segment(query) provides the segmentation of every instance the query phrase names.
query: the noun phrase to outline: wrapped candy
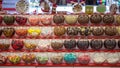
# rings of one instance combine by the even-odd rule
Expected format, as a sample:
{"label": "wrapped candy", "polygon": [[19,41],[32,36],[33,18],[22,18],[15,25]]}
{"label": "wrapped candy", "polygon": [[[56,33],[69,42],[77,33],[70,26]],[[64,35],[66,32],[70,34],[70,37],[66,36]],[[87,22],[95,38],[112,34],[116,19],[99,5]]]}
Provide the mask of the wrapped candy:
{"label": "wrapped candy", "polygon": [[64,55],[64,59],[66,63],[71,64],[75,63],[76,62],[77,56],[73,53],[67,53]]}

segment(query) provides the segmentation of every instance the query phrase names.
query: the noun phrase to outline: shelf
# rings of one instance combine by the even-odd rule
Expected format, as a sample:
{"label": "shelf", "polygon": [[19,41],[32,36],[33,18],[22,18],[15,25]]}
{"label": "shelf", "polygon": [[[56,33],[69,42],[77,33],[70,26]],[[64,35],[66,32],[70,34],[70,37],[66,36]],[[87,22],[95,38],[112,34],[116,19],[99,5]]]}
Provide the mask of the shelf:
{"label": "shelf", "polygon": [[3,36],[1,36],[0,39],[120,39],[120,36],[39,36],[35,38],[29,37],[31,36],[27,37],[29,36],[25,37],[22,37],[14,36],[10,38],[7,38]]}
{"label": "shelf", "polygon": [[108,50],[102,50],[104,49],[98,50],[89,49],[87,50],[81,50],[77,49],[71,50],[64,49],[58,50],[49,49],[45,51],[37,49],[33,50],[28,50],[24,49],[20,50],[8,49],[9,50],[4,50],[0,51],[1,52],[114,52],[112,53],[116,52],[120,52],[120,49]]}
{"label": "shelf", "polygon": [[0,26],[5,26],[6,27],[11,26],[15,27],[13,26],[22,27],[32,27],[30,26],[35,27],[48,27],[61,26],[65,26],[66,27],[71,26],[75,26],[79,27],[84,26],[94,26],[92,27],[97,26],[120,26],[120,24],[115,24],[117,23],[111,24],[89,24],[91,23],[87,24],[79,24],[77,23],[73,25],[69,25],[65,23],[63,24],[58,25],[57,23],[57,25],[53,23],[49,25],[44,25],[40,23],[41,24],[35,25],[26,24],[24,25],[19,25],[15,23],[15,24],[12,25],[0,24]]}
{"label": "shelf", "polygon": [[93,67],[97,67],[95,66],[100,67],[120,67],[120,63],[114,64],[105,64],[107,63],[103,64],[96,64],[92,63],[83,65],[81,64],[76,63],[74,64],[64,64],[66,63],[62,64],[54,64],[50,63],[46,64],[34,64],[36,63],[28,64],[21,64],[23,63],[19,64],[12,64],[9,63],[5,64],[0,64],[0,66],[44,66],[42,67],[47,66],[52,67],[56,66],[67,67],[71,66],[78,67],[76,66],[80,67],[84,66],[85,67],[90,67],[88,66]]}

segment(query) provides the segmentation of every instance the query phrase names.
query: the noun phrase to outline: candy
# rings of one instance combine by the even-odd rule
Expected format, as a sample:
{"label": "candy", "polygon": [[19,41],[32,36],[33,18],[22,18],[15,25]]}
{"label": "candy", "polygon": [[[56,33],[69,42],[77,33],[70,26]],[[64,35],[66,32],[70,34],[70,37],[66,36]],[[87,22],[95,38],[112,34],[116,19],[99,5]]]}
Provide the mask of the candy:
{"label": "candy", "polygon": [[41,29],[32,27],[28,29],[28,34],[32,37],[36,37],[40,35],[41,31]]}
{"label": "candy", "polygon": [[89,41],[87,40],[78,40],[77,43],[77,47],[81,50],[87,50],[89,46]]}
{"label": "candy", "polygon": [[52,63],[57,64],[58,64],[62,63],[63,59],[63,56],[57,55],[59,56],[55,56],[51,57],[51,59]]}
{"label": "candy", "polygon": [[92,30],[92,34],[96,36],[99,36],[104,34],[104,29],[101,27],[94,27]]}
{"label": "candy", "polygon": [[76,46],[76,40],[65,40],[64,43],[64,47],[67,49],[74,49]]}
{"label": "candy", "polygon": [[102,18],[100,14],[95,14],[95,13],[91,15],[90,19],[91,23],[97,24],[101,22],[102,20]]}
{"label": "candy", "polygon": [[28,19],[28,20],[31,25],[37,25],[39,22],[39,20],[38,16],[30,16]]}
{"label": "candy", "polygon": [[82,24],[89,23],[89,16],[86,14],[80,14],[78,17],[78,23]]}
{"label": "candy", "polygon": [[88,64],[90,61],[90,57],[87,55],[82,55],[84,56],[79,56],[78,59],[79,63],[82,64]]}
{"label": "candy", "polygon": [[65,19],[63,15],[57,15],[59,14],[53,16],[53,20],[55,24],[63,24]]}
{"label": "candy", "polygon": [[17,50],[21,50],[23,48],[24,44],[23,40],[12,40],[12,43],[11,44],[13,49]]}
{"label": "candy", "polygon": [[36,59],[38,63],[42,64],[46,64],[48,62],[49,58],[44,56],[45,57],[41,56],[38,56]]}
{"label": "candy", "polygon": [[117,42],[116,44],[116,40],[112,39],[106,39],[104,42],[104,47],[109,50],[113,50],[116,46]]}
{"label": "candy", "polygon": [[76,23],[77,23],[77,16],[75,15],[66,15],[65,18],[66,23],[70,25],[72,25]]}
{"label": "candy", "polygon": [[101,49],[103,45],[103,44],[102,40],[91,40],[91,41],[90,45],[92,49],[97,50]]}
{"label": "candy", "polygon": [[73,53],[68,53],[64,55],[64,59],[66,63],[71,64],[75,63],[77,58],[77,56]]}

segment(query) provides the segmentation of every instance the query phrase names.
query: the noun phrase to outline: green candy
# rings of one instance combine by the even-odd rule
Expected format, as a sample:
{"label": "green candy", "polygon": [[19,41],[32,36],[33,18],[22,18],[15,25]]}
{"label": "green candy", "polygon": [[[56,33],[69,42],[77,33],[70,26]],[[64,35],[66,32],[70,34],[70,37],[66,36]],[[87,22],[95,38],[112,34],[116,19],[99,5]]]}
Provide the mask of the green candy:
{"label": "green candy", "polygon": [[41,64],[46,64],[48,61],[48,57],[44,57],[41,56],[37,57],[37,62]]}
{"label": "green candy", "polygon": [[97,6],[97,11],[101,13],[104,13],[106,10],[106,6],[104,5],[101,5]]}

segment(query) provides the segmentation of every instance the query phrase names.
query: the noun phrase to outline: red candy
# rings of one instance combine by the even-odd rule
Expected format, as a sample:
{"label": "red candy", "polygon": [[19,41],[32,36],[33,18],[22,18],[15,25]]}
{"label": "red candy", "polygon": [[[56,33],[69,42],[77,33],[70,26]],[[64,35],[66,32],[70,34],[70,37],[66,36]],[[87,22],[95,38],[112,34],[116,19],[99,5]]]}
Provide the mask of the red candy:
{"label": "red candy", "polygon": [[79,56],[78,59],[79,63],[82,64],[88,64],[90,61],[90,57],[87,55],[82,55],[84,56]]}
{"label": "red candy", "polygon": [[16,22],[20,25],[25,25],[27,21],[27,18],[19,16],[16,16]]}
{"label": "red candy", "polygon": [[21,50],[23,47],[24,46],[24,42],[21,40],[12,40],[12,45],[13,49],[17,50]]}

